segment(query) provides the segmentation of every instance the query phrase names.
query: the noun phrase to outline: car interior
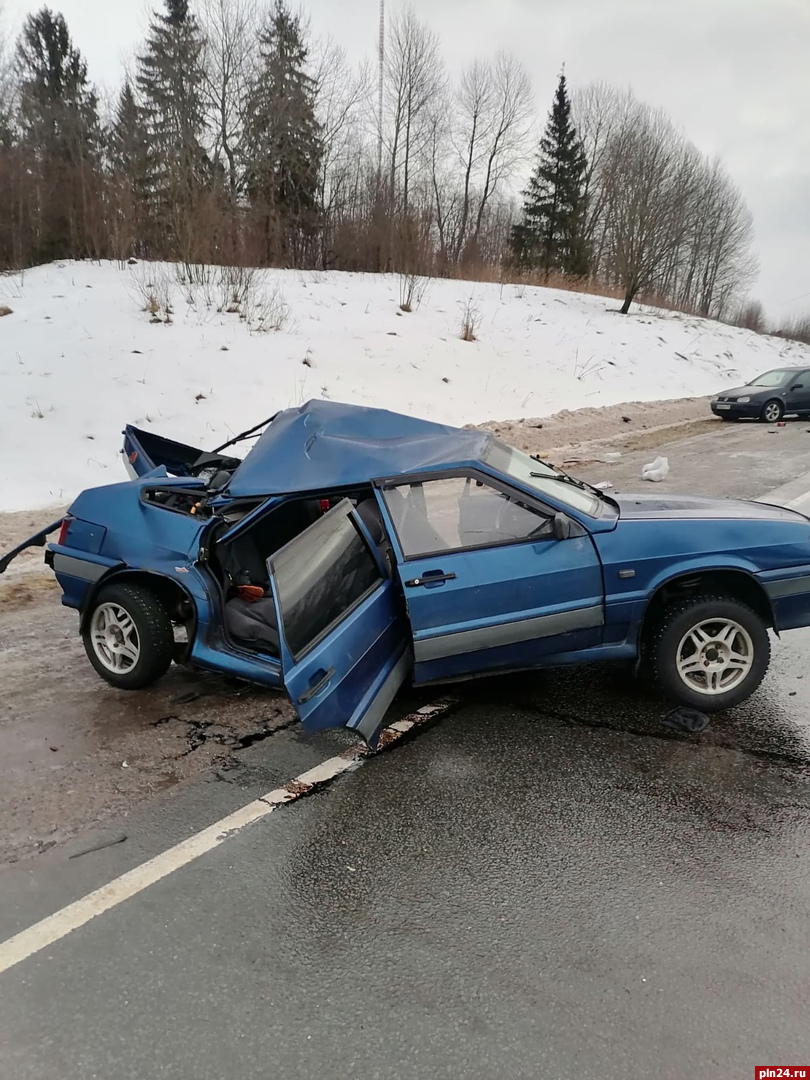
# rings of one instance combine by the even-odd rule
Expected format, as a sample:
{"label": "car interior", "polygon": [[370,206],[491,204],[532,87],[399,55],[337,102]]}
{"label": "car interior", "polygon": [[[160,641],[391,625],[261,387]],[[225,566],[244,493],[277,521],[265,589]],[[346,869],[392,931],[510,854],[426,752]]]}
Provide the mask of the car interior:
{"label": "car interior", "polygon": [[[370,489],[335,496],[289,500],[262,516],[249,528],[229,542],[215,545],[210,565],[222,589],[224,605],[224,625],[227,637],[236,645],[274,656],[279,654],[278,624],[275,605],[270,592],[267,561],[347,496],[355,504],[359,516],[382,555],[385,566],[391,571],[391,554],[378,505]],[[352,582],[351,575],[358,571],[348,569],[340,587],[349,590]]]}

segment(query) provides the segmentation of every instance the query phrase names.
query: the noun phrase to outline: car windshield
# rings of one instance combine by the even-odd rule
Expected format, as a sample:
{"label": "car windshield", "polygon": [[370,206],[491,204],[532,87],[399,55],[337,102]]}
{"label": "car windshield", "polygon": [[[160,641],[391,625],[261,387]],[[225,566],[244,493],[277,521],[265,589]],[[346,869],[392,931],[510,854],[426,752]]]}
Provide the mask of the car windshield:
{"label": "car windshield", "polygon": [[542,495],[564,503],[573,509],[591,516],[598,516],[603,502],[597,493],[580,482],[528,455],[498,440],[493,440],[483,459],[486,464],[526,486],[532,488]]}
{"label": "car windshield", "polygon": [[761,375],[748,385],[756,387],[774,388],[782,385],[794,372],[779,369],[767,372]]}

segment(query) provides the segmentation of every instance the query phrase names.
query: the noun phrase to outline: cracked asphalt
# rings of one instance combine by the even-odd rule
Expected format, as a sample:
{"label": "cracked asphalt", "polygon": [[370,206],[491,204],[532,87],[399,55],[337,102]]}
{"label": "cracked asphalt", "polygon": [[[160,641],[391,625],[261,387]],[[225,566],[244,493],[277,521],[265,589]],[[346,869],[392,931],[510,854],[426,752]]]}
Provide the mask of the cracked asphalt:
{"label": "cracked asphalt", "polygon": [[[412,739],[240,832],[220,846],[0,975],[0,1076],[16,1080],[252,1079],[272,1075],[386,1080],[662,1077],[669,1080],[750,1078],[756,1065],[810,1063],[808,924],[810,913],[810,630],[775,641],[772,669],[756,696],[694,737],[664,727],[665,705],[623,668],[553,671],[454,687],[458,709]],[[92,676],[75,641],[71,614],[38,604],[0,619],[0,649],[12,680],[0,724],[0,815],[5,866],[0,869],[0,942],[352,745],[343,732],[311,737],[292,721],[283,697],[178,670],[148,695],[117,695]],[[42,678],[33,676],[40,635],[31,612],[53,620],[58,645]],[[436,691],[399,699],[389,720],[437,697]],[[718,460],[717,487],[728,481],[729,459]]]}

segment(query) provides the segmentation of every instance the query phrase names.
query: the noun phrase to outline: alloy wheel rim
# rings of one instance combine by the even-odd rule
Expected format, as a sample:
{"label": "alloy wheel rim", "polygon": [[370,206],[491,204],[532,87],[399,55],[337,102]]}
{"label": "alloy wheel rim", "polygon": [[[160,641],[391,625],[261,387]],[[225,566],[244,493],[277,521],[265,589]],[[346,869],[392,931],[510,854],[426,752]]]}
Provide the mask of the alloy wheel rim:
{"label": "alloy wheel rim", "polygon": [[137,663],[140,657],[140,640],[134,621],[129,613],[120,605],[108,602],[99,606],[93,613],[90,629],[90,638],[95,655],[106,669],[116,674],[123,674],[131,670]]}
{"label": "alloy wheel rim", "polygon": [[754,647],[752,637],[741,624],[732,619],[715,618],[701,621],[690,629],[683,637],[678,647],[676,664],[680,678],[688,688],[708,698],[726,693],[740,685],[751,671],[754,661]]}

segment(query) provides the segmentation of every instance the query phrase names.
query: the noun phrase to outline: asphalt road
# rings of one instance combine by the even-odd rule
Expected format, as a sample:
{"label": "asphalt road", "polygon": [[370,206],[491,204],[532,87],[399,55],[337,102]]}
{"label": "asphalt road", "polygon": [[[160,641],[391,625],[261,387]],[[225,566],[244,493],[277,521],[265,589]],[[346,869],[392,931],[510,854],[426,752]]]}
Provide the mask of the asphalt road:
{"label": "asphalt road", "polygon": [[[810,1064],[810,958],[806,947],[810,911],[810,630],[775,643],[773,668],[758,695],[693,738],[663,727],[664,706],[620,669],[555,672],[466,686],[459,709],[416,737],[231,836],[208,852],[0,975],[0,1077],[15,1080],[251,1079],[255,1077],[477,1078],[750,1078],[756,1065]],[[85,837],[0,869],[0,943],[347,747],[344,735],[314,737],[281,724],[234,754],[226,771],[206,772],[143,807],[108,821],[99,839],[127,833],[127,841],[74,858]],[[429,699],[419,695],[396,703],[402,713]],[[238,708],[267,712],[264,699]]]}
{"label": "asphalt road", "polygon": [[[695,739],[671,735],[660,723],[661,703],[631,691],[616,672],[564,673],[479,686],[460,710],[406,744],[236,835],[223,845],[0,976],[0,1057],[3,1075],[16,1080],[257,1077],[495,1078],[751,1077],[756,1064],[810,1060],[808,924],[810,917],[810,738],[806,660],[810,635],[801,633],[779,652],[774,673],[755,700]],[[3,937],[133,865],[333,751],[339,739],[310,740],[289,729],[247,752],[236,784],[208,782],[129,825],[130,843],[65,863],[54,857],[7,870],[1,880]]]}

